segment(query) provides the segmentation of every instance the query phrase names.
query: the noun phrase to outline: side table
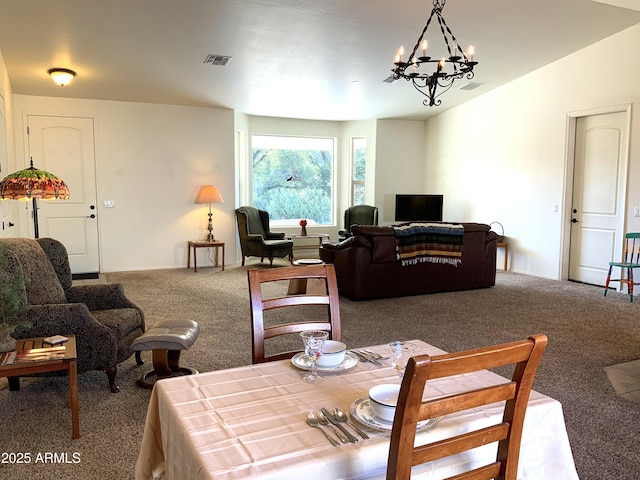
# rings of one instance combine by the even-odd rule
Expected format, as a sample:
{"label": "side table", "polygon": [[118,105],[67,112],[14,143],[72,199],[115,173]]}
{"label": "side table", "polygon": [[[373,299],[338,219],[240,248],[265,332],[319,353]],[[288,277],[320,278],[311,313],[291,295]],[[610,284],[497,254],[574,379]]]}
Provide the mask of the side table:
{"label": "side table", "polygon": [[[329,240],[331,235],[324,233],[315,233],[313,234],[309,234],[304,236],[300,235],[292,234],[285,237],[286,239],[294,242],[293,251],[295,258],[295,250],[318,250],[322,244],[324,240]],[[308,239],[317,239],[317,243],[315,242],[304,242],[296,244],[296,240],[306,240]]]}
{"label": "side table", "polygon": [[500,243],[497,243],[497,248],[503,248],[504,250],[504,271],[507,271],[508,267],[508,261],[509,247],[508,243],[504,242]]}
{"label": "side table", "polygon": [[208,241],[188,241],[188,251],[187,268],[191,268],[190,267],[191,250],[193,249],[194,268],[194,273],[197,272],[197,261],[196,248],[215,248],[215,267],[219,266],[218,259],[219,259],[218,252],[219,248],[223,249],[222,250],[222,256],[221,265],[223,272],[225,267],[224,262],[224,255],[225,243],[220,241]]}
{"label": "side table", "polygon": [[[69,405],[72,417],[72,439],[80,439],[79,424],[77,378],[77,359],[75,334],[66,334],[69,340],[61,344],[52,346],[43,342],[45,337],[31,338],[17,340],[14,351],[17,355],[28,352],[33,349],[42,349],[42,359],[35,359],[27,361],[15,361],[11,364],[1,365],[5,358],[13,352],[0,354],[0,377],[8,378],[40,373],[66,370],[68,374],[69,390]],[[50,354],[50,358],[47,358],[47,350],[55,351],[55,347],[65,345],[64,351],[57,354]]]}

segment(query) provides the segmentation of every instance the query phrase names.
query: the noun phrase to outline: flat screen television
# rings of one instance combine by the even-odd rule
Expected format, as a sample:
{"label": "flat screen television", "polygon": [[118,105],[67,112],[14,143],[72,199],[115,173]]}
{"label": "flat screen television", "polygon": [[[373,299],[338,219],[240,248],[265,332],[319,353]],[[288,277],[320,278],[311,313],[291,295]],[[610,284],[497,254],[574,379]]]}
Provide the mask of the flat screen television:
{"label": "flat screen television", "polygon": [[442,221],[443,211],[443,194],[397,194],[395,201],[395,221],[410,222],[438,221]]}

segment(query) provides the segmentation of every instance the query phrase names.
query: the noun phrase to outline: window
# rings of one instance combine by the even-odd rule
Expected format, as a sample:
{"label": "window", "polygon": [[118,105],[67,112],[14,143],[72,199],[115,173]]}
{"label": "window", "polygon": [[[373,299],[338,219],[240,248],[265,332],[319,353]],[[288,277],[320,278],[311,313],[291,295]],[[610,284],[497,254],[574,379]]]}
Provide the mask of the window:
{"label": "window", "polygon": [[271,223],[278,225],[298,225],[300,219],[307,219],[309,225],[333,225],[333,183],[335,138],[299,137],[290,137],[263,135],[252,135],[252,200],[255,207],[269,212]]}
{"label": "window", "polygon": [[365,204],[365,189],[366,167],[366,161],[367,151],[366,138],[352,138],[351,141],[351,197],[352,205],[360,205]]}

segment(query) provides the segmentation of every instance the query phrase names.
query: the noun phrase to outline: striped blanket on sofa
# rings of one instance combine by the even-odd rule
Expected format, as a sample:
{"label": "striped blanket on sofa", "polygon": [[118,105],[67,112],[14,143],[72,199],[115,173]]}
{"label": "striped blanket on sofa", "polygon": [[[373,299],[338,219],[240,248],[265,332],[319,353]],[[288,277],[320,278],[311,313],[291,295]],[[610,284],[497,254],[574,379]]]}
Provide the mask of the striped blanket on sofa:
{"label": "striped blanket on sofa", "polygon": [[462,253],[464,233],[464,226],[457,224],[435,223],[411,223],[406,225],[394,226],[396,246],[396,258],[401,261],[403,266],[416,264],[425,262],[449,264],[457,267],[462,261]]}

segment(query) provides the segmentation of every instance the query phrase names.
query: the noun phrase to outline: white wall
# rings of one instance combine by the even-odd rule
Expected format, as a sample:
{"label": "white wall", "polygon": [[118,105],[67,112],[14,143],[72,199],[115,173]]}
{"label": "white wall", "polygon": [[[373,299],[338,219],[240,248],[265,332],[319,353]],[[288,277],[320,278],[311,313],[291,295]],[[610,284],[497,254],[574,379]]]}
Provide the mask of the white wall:
{"label": "white wall", "polygon": [[[499,222],[504,225],[512,253],[510,268],[515,271],[553,279],[562,277],[562,247],[568,236],[563,236],[571,200],[566,194],[567,114],[571,112],[639,102],[640,94],[637,81],[640,76],[640,60],[635,52],[635,45],[640,44],[640,26],[635,26],[523,77],[461,106],[428,120],[426,128],[427,187],[444,191],[447,218],[458,221]],[[634,206],[640,206],[640,121],[637,115],[632,115],[629,169],[629,194],[627,211],[632,212]],[[627,231],[640,231],[640,219],[627,214]],[[479,68],[476,78],[482,82],[482,72]],[[559,212],[552,211],[555,204],[560,204]]]}
{"label": "white wall", "polygon": [[394,223],[395,209],[395,193],[413,194],[428,193],[440,193],[440,186],[436,184],[436,191],[429,191],[425,181],[426,163],[423,155],[425,138],[423,121],[401,120],[377,120],[376,138],[375,199],[375,204],[379,209],[379,224],[384,225]]}
{"label": "white wall", "polygon": [[[14,171],[12,159],[14,158],[15,144],[13,134],[13,102],[12,89],[1,50],[0,52],[0,98],[0,116],[3,117],[0,122],[4,127],[0,133],[0,179],[4,178],[7,174]],[[15,227],[10,227],[10,222],[15,222],[13,217],[17,215],[18,207],[16,203],[9,200],[0,201],[0,238],[14,236]]]}
{"label": "white wall", "polygon": [[[206,234],[208,206],[194,204],[199,187],[204,184],[216,184],[225,200],[224,204],[213,205],[214,236],[227,244],[226,260],[235,261],[235,233],[234,206],[235,192],[233,111],[224,109],[173,106],[127,102],[101,101],[14,95],[16,158],[18,164],[24,164],[26,158],[23,123],[27,114],[78,116],[93,117],[95,121],[95,137],[101,267],[103,272],[186,267],[187,240],[204,239]],[[210,264],[207,249],[198,249],[198,266]],[[102,207],[103,200],[115,200],[115,209],[106,209]],[[20,233],[26,235],[26,227]]]}

